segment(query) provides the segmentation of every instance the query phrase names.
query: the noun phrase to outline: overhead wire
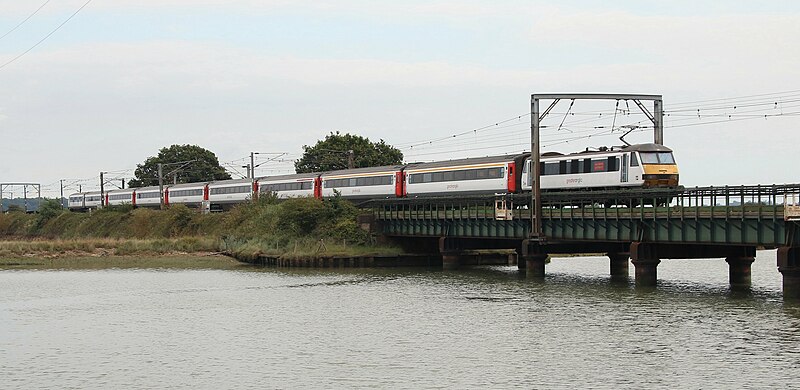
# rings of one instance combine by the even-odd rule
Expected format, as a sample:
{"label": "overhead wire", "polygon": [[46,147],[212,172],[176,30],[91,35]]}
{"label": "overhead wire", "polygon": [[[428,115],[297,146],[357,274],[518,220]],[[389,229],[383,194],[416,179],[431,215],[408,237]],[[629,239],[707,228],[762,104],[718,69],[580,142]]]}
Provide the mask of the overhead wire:
{"label": "overhead wire", "polygon": [[[682,108],[669,105],[663,111],[665,116],[675,118],[663,128],[683,127],[726,122],[726,121],[777,117],[782,116],[795,116],[796,113],[787,111],[776,113],[775,110],[786,110],[797,107],[791,103],[800,101],[800,91],[789,91],[778,93],[751,95],[734,98],[709,99],[698,102],[707,103],[690,108]],[[600,129],[610,132],[623,128],[635,128],[639,132],[648,129],[652,129],[652,125],[643,127],[642,123],[650,121],[646,118],[617,126],[616,121],[619,110],[618,103],[613,112],[600,111],[576,112],[569,107],[556,130],[566,128],[574,131],[579,128]],[[422,156],[430,154],[430,150],[437,150],[442,153],[474,150],[474,148],[463,149],[465,145],[490,142],[486,137],[480,138],[476,135],[473,141],[455,141],[454,139],[467,134],[475,133],[471,131],[465,131],[448,136],[415,143],[409,142],[404,145],[413,144],[413,147],[398,147],[409,155]],[[494,124],[479,128],[483,130],[492,130],[492,138],[502,134],[497,131],[505,128]],[[611,128],[604,125],[593,125],[611,114],[613,115]],[[627,116],[644,115],[640,113],[632,113],[626,99],[627,110],[621,110]],[[723,117],[728,119],[723,121],[704,121],[703,117]],[[590,116],[590,118],[578,119],[574,121],[568,120],[569,116]],[[544,134],[549,127],[544,124],[541,128]],[[699,118],[694,114],[689,115],[690,110],[695,113],[700,110]],[[527,114],[510,118],[510,120],[520,119]],[[447,141],[444,146],[434,145],[443,143]],[[750,110],[743,110],[743,108],[753,108]],[[595,132],[592,136],[600,135]]]}
{"label": "overhead wire", "polygon": [[85,3],[60,24],[32,46],[23,52],[4,63],[0,65],[0,69],[4,68],[8,65],[14,62],[28,53],[38,46],[60,29],[73,18],[93,0],[87,0]]}
{"label": "overhead wire", "polygon": [[47,0],[39,6],[34,12],[30,14],[24,19],[8,31],[2,35],[0,35],[0,40],[1,40],[16,30],[35,15],[46,5],[52,0]]}

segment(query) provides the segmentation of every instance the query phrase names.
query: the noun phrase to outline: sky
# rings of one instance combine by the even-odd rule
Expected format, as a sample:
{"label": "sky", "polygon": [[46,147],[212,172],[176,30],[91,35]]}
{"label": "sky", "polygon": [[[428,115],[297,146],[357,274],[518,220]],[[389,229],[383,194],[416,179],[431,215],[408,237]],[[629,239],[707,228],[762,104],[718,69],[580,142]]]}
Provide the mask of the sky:
{"label": "sky", "polygon": [[[334,130],[383,140],[401,149],[409,162],[516,153],[530,149],[530,96],[536,93],[613,93],[662,95],[665,109],[664,143],[673,149],[684,186],[798,183],[800,108],[800,2],[790,1],[460,1],[149,0],[0,0],[0,183],[41,182],[44,196],[57,196],[63,179],[67,193],[98,188],[101,170],[115,182],[131,178],[136,165],[171,144],[195,144],[213,151],[234,177],[244,175],[250,152],[258,152],[256,176],[291,173],[304,145],[312,145]],[[561,101],[543,121],[542,151],[570,152],[621,144],[620,133],[635,128],[627,142],[652,142],[652,130],[632,101],[575,102]]]}

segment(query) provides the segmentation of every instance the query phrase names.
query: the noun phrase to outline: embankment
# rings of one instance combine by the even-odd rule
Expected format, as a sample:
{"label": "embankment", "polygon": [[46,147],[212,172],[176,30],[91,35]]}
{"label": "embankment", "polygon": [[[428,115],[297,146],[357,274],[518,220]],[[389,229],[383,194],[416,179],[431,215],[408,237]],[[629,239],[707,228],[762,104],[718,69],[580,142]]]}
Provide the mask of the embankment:
{"label": "embankment", "polygon": [[264,198],[254,202],[239,205],[230,211],[222,213],[201,214],[182,205],[172,206],[167,211],[127,207],[111,207],[90,213],[78,213],[61,210],[56,202],[45,203],[38,214],[10,213],[0,215],[0,257],[92,255],[123,255],[222,252],[229,253],[240,259],[253,259],[263,256],[289,259],[340,256],[390,255],[401,253],[398,248],[375,244],[369,232],[360,229],[356,221],[360,211],[347,201],[337,198],[321,200],[312,198],[300,198],[277,202],[273,199]]}

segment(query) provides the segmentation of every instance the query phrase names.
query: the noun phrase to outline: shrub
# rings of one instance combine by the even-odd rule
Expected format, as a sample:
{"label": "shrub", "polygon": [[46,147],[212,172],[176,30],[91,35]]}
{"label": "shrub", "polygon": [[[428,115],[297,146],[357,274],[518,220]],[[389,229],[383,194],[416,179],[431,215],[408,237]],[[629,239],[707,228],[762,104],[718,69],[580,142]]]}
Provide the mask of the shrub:
{"label": "shrub", "polygon": [[278,227],[287,230],[295,235],[303,236],[311,234],[321,222],[332,216],[331,209],[327,207],[321,200],[309,197],[307,198],[295,198],[289,199],[280,204],[280,210],[278,214]]}

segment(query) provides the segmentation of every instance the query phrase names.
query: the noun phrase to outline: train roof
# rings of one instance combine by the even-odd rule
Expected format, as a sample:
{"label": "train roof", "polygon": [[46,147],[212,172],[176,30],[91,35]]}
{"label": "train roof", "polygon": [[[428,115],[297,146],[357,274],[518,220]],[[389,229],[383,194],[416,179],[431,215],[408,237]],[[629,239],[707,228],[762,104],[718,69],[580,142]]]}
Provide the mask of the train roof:
{"label": "train roof", "polygon": [[655,152],[671,152],[673,150],[663,145],[656,144],[652,143],[646,143],[644,144],[638,144],[626,146],[621,150],[630,151],[634,151]]}
{"label": "train roof", "polygon": [[147,191],[158,191],[160,190],[159,186],[148,186],[146,187],[140,187],[130,188],[133,190],[138,192]]}
{"label": "train roof", "polygon": [[211,187],[212,186],[226,185],[237,184],[251,184],[253,180],[249,179],[231,179],[229,180],[223,180],[210,182],[207,184]]}
{"label": "train roof", "polygon": [[200,187],[204,187],[209,182],[196,182],[194,183],[185,183],[170,185],[168,187],[169,189],[188,188]]}
{"label": "train roof", "polygon": [[135,188],[127,188],[123,189],[115,189],[106,191],[106,193],[110,193],[108,194],[115,193],[113,194],[122,193],[131,193],[137,189]]}
{"label": "train roof", "polygon": [[263,181],[279,181],[288,180],[307,179],[311,179],[315,178],[321,174],[317,173],[303,173],[301,174],[292,174],[273,176],[268,176],[260,177],[256,180],[260,182]]}
{"label": "train roof", "polygon": [[343,170],[329,171],[322,173],[322,176],[340,175],[361,174],[366,173],[381,172],[385,172],[390,171],[395,172],[401,170],[405,165],[391,165],[389,166],[367,167],[361,168],[347,169]]}
{"label": "train roof", "polygon": [[519,157],[529,155],[529,153],[523,154],[514,154],[510,155],[494,156],[475,158],[469,158],[423,163],[416,163],[407,165],[405,170],[411,170],[432,168],[452,166],[495,163],[512,161]]}
{"label": "train roof", "polygon": [[637,144],[625,146],[616,146],[608,148],[602,148],[599,150],[587,150],[565,154],[557,152],[550,152],[542,153],[541,158],[550,157],[584,155],[592,155],[613,153],[638,151],[641,152],[672,152],[672,150],[665,146],[652,143],[645,143],[643,144]]}

